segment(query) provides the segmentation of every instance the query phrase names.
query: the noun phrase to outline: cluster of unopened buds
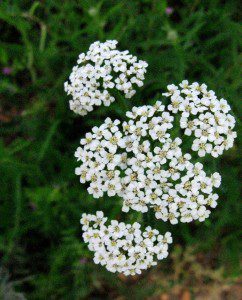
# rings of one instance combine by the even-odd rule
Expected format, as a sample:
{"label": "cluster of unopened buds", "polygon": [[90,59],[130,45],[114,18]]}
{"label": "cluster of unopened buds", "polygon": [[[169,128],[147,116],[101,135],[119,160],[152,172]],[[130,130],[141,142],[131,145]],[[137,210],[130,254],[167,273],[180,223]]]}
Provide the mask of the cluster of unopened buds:
{"label": "cluster of unopened buds", "polygon": [[[207,89],[205,84],[200,85],[196,82],[191,84],[185,79],[179,86],[168,85],[167,92],[162,94],[170,99],[167,107],[159,100],[153,105],[147,105],[139,107],[133,107],[132,111],[126,112],[127,119],[123,121],[107,118],[101,126],[96,126],[80,140],[80,145],[75,153],[76,159],[82,163],[75,172],[80,178],[80,183],[88,183],[87,191],[95,198],[101,198],[106,192],[109,197],[116,196],[122,198],[122,211],[126,213],[132,210],[145,213],[152,209],[156,218],[175,225],[179,222],[187,223],[197,220],[202,222],[209,217],[212,208],[217,206],[218,194],[213,191],[221,185],[221,176],[217,172],[207,174],[202,163],[194,161],[190,153],[184,153],[182,149],[183,141],[180,137],[174,137],[174,120],[180,112],[179,121],[180,127],[186,136],[191,136],[191,150],[198,153],[199,158],[209,154],[216,158],[232,146],[237,133],[233,131],[235,124],[235,118],[229,113],[231,109],[226,100],[217,98],[214,92]],[[167,244],[173,242],[169,232],[163,236],[149,226],[142,232],[140,223],[128,224],[112,220],[110,225],[105,225],[107,220],[101,211],[95,215],[82,214],[83,237],[90,250],[94,252],[94,262],[106,266],[107,270],[128,275],[140,274],[142,270],[157,264],[157,260],[167,257]],[[109,95],[107,88],[115,88],[123,91],[126,98],[130,98],[135,92],[132,87],[134,83],[138,86],[142,86],[147,63],[142,61],[137,62],[137,58],[127,53],[116,50],[117,41],[109,41],[105,43],[96,42],[90,46],[87,55],[81,54],[78,63],[84,64],[80,68],[75,66],[70,77],[71,84],[66,83],[65,88],[73,97],[70,103],[72,109],[82,115],[93,109],[93,105],[99,105],[104,101],[101,95],[103,90]],[[128,83],[127,88],[120,84],[119,80],[113,79],[113,73],[121,73],[122,80]],[[107,74],[99,81],[100,68],[103,64]],[[87,75],[88,67],[92,69],[91,76]],[[90,94],[83,101],[84,93]],[[106,81],[114,82],[106,87]],[[107,81],[105,76],[111,76]]]}

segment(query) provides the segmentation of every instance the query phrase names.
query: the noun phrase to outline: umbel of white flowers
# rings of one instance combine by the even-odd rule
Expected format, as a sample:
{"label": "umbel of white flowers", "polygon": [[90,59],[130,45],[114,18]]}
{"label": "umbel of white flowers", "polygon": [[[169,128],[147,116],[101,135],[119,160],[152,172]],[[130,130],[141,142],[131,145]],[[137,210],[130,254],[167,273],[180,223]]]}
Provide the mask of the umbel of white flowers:
{"label": "umbel of white flowers", "polygon": [[158,230],[150,228],[150,226],[146,227],[144,231],[141,231],[141,225],[136,222],[132,224],[127,224],[114,220],[110,221],[110,225],[106,225],[107,218],[104,215],[102,211],[97,211],[95,215],[87,214],[83,214],[81,220],[84,241],[89,244],[88,245],[89,250],[94,252],[94,262],[106,267],[107,270],[114,273],[117,272],[129,275],[141,274],[141,271],[157,264],[157,260],[161,260],[168,256],[168,244],[172,243],[171,233],[167,232],[164,236],[160,234]]}
{"label": "umbel of white flowers", "polygon": [[94,127],[91,133],[87,133],[85,138],[81,139],[81,145],[74,154],[83,164],[76,169],[76,174],[80,176],[80,183],[91,182],[87,191],[96,198],[102,197],[105,192],[110,196],[118,195],[124,199],[122,211],[127,212],[131,209],[145,213],[151,208],[155,211],[156,218],[175,224],[179,222],[190,222],[194,220],[204,221],[210,215],[210,208],[216,207],[218,195],[212,190],[220,186],[221,178],[217,172],[208,177],[205,172],[201,163],[192,164],[190,153],[183,154],[181,148],[182,140],[178,138],[172,139],[169,132],[172,127],[173,118],[169,113],[164,111],[164,107],[160,101],[153,106],[134,107],[132,111],[126,114],[129,118],[129,122],[112,121],[108,117],[100,127]]}
{"label": "umbel of white flowers", "polygon": [[181,111],[182,115],[180,121],[180,127],[185,130],[185,135],[189,136],[193,133],[196,138],[193,142],[192,147],[192,151],[198,151],[198,156],[203,157],[208,153],[215,157],[217,157],[223,153],[223,151],[233,147],[234,141],[237,135],[235,131],[233,131],[235,124],[235,118],[228,112],[232,110],[225,99],[218,99],[214,91],[208,90],[205,84],[199,85],[196,81],[190,85],[185,79],[179,86],[172,84],[167,86],[168,92],[162,94],[171,99],[171,103],[168,107],[168,110],[175,114]]}
{"label": "umbel of white flowers", "polygon": [[70,109],[83,116],[92,111],[94,106],[100,106],[103,102],[104,106],[108,106],[116,99],[110,94],[110,90],[114,89],[114,88],[124,93],[125,98],[131,98],[135,93],[135,86],[141,87],[143,85],[144,75],[148,65],[145,61],[139,60],[138,62],[137,57],[130,54],[128,50],[124,51],[120,51],[116,49],[117,41],[111,40],[104,43],[96,42],[90,45],[89,51],[86,53],[81,53],[77,62],[77,66],[73,67],[72,72],[69,78],[69,82],[65,82],[64,87],[66,92],[71,95],[73,99],[70,102]]}

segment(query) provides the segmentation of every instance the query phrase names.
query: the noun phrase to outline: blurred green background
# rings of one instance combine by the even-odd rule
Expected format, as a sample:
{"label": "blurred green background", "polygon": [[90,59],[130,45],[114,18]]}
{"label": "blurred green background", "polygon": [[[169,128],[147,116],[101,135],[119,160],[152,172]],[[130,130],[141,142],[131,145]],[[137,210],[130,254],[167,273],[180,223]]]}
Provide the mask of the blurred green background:
{"label": "blurred green background", "polygon": [[[172,226],[161,222],[157,226],[163,233],[166,229],[173,232],[174,240],[169,257],[139,277],[129,278],[111,274],[92,262],[92,255],[82,241],[79,220],[82,212],[92,212],[102,208],[111,218],[119,219],[121,205],[118,199],[106,197],[96,200],[91,197],[74,173],[76,163],[73,155],[81,137],[94,125],[101,124],[106,116],[124,118],[126,110],[135,105],[147,104],[160,97],[167,84],[178,83],[183,79],[205,83],[220,96],[228,100],[237,119],[237,132],[239,128],[239,113],[241,106],[239,95],[241,84],[241,58],[239,50],[241,34],[239,0],[183,1],[142,0],[64,1],[6,1],[0,1],[0,217],[0,299],[183,299],[239,299],[240,290],[238,285],[240,245],[239,241],[240,227],[239,178],[240,162],[238,137],[235,147],[217,159],[204,161],[208,170],[215,169],[222,174],[219,204],[206,222]],[[86,51],[93,41],[117,38],[121,50],[128,49],[133,54],[147,61],[149,65],[144,87],[124,107],[117,101],[109,107],[101,107],[84,117],[75,116],[68,108],[68,98],[63,89],[63,84],[67,79],[80,53]]]}

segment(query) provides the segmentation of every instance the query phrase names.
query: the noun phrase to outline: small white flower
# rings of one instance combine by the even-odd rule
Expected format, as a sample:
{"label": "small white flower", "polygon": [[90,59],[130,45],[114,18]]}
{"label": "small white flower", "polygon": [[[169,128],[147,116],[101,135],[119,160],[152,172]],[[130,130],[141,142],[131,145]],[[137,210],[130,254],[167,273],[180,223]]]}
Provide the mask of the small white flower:
{"label": "small white flower", "polygon": [[221,184],[221,177],[219,173],[217,172],[216,172],[212,174],[211,179],[211,183],[212,183],[214,187],[218,188]]}

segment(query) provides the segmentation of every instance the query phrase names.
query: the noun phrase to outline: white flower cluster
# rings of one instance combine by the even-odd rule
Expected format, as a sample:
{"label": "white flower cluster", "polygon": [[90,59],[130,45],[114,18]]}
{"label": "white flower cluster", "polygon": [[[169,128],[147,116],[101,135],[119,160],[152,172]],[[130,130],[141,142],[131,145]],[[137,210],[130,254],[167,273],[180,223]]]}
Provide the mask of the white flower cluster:
{"label": "white flower cluster", "polygon": [[[100,127],[95,126],[80,142],[81,146],[75,151],[76,159],[82,163],[75,171],[76,175],[80,176],[80,182],[89,184],[87,190],[95,198],[101,198],[106,192],[110,197],[116,195],[123,199],[122,211],[128,213],[130,209],[144,213],[152,208],[157,219],[168,221],[172,224],[191,222],[196,219],[201,222],[210,216],[210,208],[216,208],[218,196],[213,190],[221,185],[221,176],[216,172],[208,176],[199,162],[193,163],[189,153],[183,153],[181,148],[182,140],[174,135],[172,131],[174,120],[173,114],[181,113],[180,126],[188,137],[194,135],[191,150],[198,152],[199,157],[204,157],[208,153],[216,158],[232,146],[236,137],[235,126],[235,118],[229,113],[231,109],[226,100],[217,98],[214,91],[208,90],[206,85],[195,82],[191,84],[185,79],[177,86],[173,84],[167,86],[168,91],[163,94],[171,100],[166,111],[164,105],[158,101],[154,106],[148,105],[134,108],[125,114],[129,120],[122,122],[108,118]],[[80,54],[76,65],[73,69],[68,81],[64,85],[66,93],[72,96],[69,108],[79,115],[85,115],[101,104],[108,106],[115,100],[113,89],[120,91],[124,94],[125,98],[130,98],[136,93],[135,88],[143,86],[144,76],[148,65],[145,61],[139,60],[127,51],[117,51],[117,41],[109,40],[103,43],[98,41],[90,45],[88,52]],[[99,210],[95,215],[83,213],[81,220],[84,241],[88,244],[88,248],[94,252],[94,263],[104,265],[108,271],[130,275],[140,274],[144,270],[157,264],[157,260],[167,257],[168,244],[172,242],[171,234],[168,232],[163,236],[149,226],[142,232],[140,223],[127,224],[113,220],[106,226],[107,217]]]}
{"label": "white flower cluster", "polygon": [[153,229],[148,225],[142,233],[140,224],[136,222],[132,224],[127,224],[113,220],[112,220],[110,225],[106,225],[107,218],[104,215],[102,211],[97,211],[96,215],[86,214],[82,215],[81,221],[83,232],[83,239],[88,245],[89,250],[94,252],[94,262],[106,267],[107,270],[114,273],[117,272],[129,275],[141,274],[142,270],[146,269],[157,264],[157,260],[161,260],[168,256],[168,244],[172,243],[172,238],[170,232],[167,232],[164,236],[159,234],[159,230]]}
{"label": "white flower cluster", "polygon": [[190,222],[194,220],[204,221],[210,214],[209,208],[214,208],[217,204],[218,195],[213,193],[213,188],[219,187],[221,179],[218,173],[207,176],[201,163],[191,164],[191,154],[183,155],[180,146],[182,142],[180,138],[172,139],[168,131],[172,128],[173,117],[168,112],[164,111],[164,106],[159,101],[153,106],[134,107],[131,112],[127,112],[128,122],[113,121],[109,118],[99,127],[94,127],[91,133],[87,133],[85,138],[81,140],[81,145],[74,154],[83,164],[76,169],[76,174],[80,176],[81,183],[91,182],[87,191],[96,198],[102,197],[105,192],[110,196],[118,195],[123,198],[123,211],[127,213],[131,209],[145,213],[150,208],[154,209],[156,218],[176,224],[179,219],[183,222]]}
{"label": "white flower cluster", "polygon": [[117,41],[113,40],[109,40],[103,43],[98,41],[91,44],[88,53],[81,53],[77,62],[79,64],[73,68],[69,78],[70,82],[65,82],[64,86],[66,93],[71,95],[73,99],[70,102],[70,109],[83,116],[92,111],[94,106],[99,106],[103,103],[107,107],[116,99],[108,92],[114,88],[124,93],[125,98],[131,98],[136,92],[134,88],[135,85],[139,87],[143,85],[144,76],[148,64],[144,61],[138,60],[136,56],[131,55],[128,50],[124,51],[120,51],[116,49]]}
{"label": "white flower cluster", "polygon": [[233,131],[235,124],[235,119],[232,115],[228,113],[231,109],[226,100],[217,98],[214,91],[210,90],[208,92],[206,85],[195,82],[191,84],[186,80],[184,80],[177,86],[173,84],[167,86],[168,92],[162,94],[172,99],[170,105],[168,105],[168,109],[173,113],[181,112],[180,127],[185,130],[185,135],[189,136],[193,133],[196,137],[192,145],[192,150],[197,151],[199,156],[202,157],[209,153],[214,157],[217,157],[222,154],[224,150],[227,150],[233,146],[234,140],[237,136],[235,131]]}

